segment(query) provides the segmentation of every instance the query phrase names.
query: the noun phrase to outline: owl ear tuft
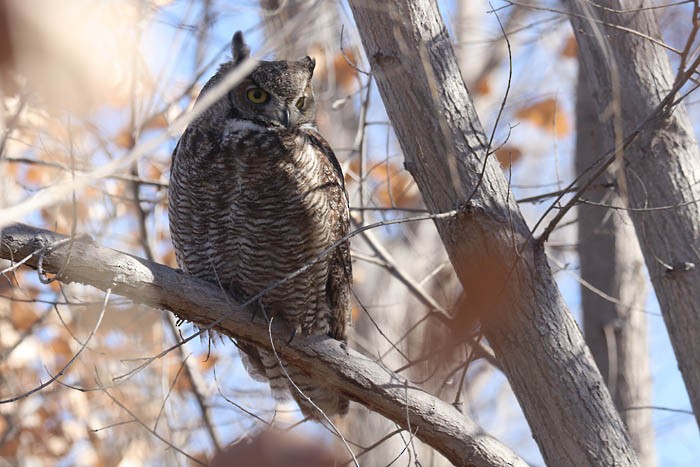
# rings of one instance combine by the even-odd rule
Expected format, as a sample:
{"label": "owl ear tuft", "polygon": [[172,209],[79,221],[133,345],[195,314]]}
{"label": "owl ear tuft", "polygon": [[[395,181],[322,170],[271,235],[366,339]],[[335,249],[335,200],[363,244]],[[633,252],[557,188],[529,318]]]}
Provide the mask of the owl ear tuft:
{"label": "owl ear tuft", "polygon": [[244,60],[250,56],[250,48],[246,43],[244,39],[242,31],[238,31],[233,35],[232,42],[232,49],[233,59],[234,63],[238,63]]}
{"label": "owl ear tuft", "polygon": [[316,60],[310,56],[306,56],[302,61],[304,61],[310,74],[314,75],[313,74],[313,72],[315,68]]}

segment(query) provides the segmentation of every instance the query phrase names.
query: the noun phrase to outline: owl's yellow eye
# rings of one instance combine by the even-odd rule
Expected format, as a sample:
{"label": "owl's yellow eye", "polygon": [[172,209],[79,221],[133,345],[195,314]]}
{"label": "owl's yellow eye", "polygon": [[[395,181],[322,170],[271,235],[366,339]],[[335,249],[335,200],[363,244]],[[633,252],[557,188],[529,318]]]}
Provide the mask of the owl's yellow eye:
{"label": "owl's yellow eye", "polygon": [[255,104],[262,104],[266,103],[269,99],[269,94],[261,88],[254,87],[256,88],[251,88],[247,90],[246,96],[248,100]]}
{"label": "owl's yellow eye", "polygon": [[305,105],[305,97],[301,97],[297,100],[296,105],[296,107],[301,110]]}

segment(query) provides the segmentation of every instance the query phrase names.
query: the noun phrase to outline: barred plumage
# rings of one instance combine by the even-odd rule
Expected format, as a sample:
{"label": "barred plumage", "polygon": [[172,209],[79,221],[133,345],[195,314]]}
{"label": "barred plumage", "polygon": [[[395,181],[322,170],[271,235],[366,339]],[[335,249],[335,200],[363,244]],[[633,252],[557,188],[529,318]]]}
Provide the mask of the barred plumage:
{"label": "barred plumage", "polygon": [[[314,127],[315,107],[310,83],[315,63],[310,57],[295,62],[281,61],[261,62],[250,75],[189,125],[175,148],[169,192],[170,229],[179,265],[185,272],[221,285],[239,297],[250,298],[309,263],[335,242],[343,238],[349,230],[349,209],[340,165],[329,146]],[[259,301],[266,314],[285,321],[294,331],[308,335],[328,334],[336,339],[345,340],[350,308],[351,265],[347,240],[302,273],[265,293]],[[280,397],[290,389],[274,355],[247,342],[238,342],[247,368],[254,376],[266,376],[275,396]],[[289,376],[327,415],[346,413],[348,402],[343,396],[310,379],[302,369],[286,366]],[[237,32],[233,41],[233,61],[223,64],[203,89],[202,95],[249,54],[249,50]],[[305,414],[320,418],[320,414],[309,406],[296,390],[290,390]]]}

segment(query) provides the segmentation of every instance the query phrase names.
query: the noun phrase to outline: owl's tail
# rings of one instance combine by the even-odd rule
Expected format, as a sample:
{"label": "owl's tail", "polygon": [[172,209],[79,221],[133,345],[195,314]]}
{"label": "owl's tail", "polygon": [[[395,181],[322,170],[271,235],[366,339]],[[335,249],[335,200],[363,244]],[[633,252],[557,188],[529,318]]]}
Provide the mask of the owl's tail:
{"label": "owl's tail", "polygon": [[349,405],[349,400],[333,389],[327,386],[319,384],[302,371],[291,365],[285,365],[286,375],[277,358],[272,352],[247,344],[239,343],[243,363],[250,376],[259,381],[268,381],[273,395],[277,400],[286,400],[291,396],[297,402],[305,416],[318,420],[324,420],[323,413],[328,417],[347,414]]}

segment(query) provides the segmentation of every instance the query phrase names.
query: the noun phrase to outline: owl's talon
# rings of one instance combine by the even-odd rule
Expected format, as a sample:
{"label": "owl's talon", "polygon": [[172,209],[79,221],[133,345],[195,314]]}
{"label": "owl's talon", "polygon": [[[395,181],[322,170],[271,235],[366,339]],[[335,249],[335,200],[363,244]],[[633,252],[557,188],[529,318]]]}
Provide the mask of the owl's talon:
{"label": "owl's talon", "polygon": [[287,342],[287,345],[291,344],[291,343],[296,335],[297,334],[297,330],[298,329],[294,328]]}

